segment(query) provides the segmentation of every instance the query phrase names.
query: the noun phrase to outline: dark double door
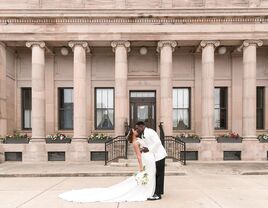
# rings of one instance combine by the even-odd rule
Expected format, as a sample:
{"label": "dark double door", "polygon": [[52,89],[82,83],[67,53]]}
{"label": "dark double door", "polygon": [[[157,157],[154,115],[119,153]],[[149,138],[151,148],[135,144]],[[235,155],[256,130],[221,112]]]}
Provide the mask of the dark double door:
{"label": "dark double door", "polygon": [[141,121],[145,122],[146,126],[153,129],[156,129],[156,101],[155,92],[153,91],[148,92],[144,91],[138,92],[130,92],[130,126],[134,128],[135,123],[139,121]]}

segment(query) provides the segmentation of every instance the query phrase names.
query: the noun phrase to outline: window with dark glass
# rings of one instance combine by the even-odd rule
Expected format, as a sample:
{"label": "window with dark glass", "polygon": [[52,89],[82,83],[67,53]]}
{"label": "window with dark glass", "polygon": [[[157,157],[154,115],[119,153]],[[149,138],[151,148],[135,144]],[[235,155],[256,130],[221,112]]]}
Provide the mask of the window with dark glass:
{"label": "window with dark glass", "polygon": [[215,129],[227,129],[227,103],[228,96],[227,87],[218,87],[214,89],[214,101],[215,123],[214,125]]}
{"label": "window with dark glass", "polygon": [[66,130],[73,129],[73,89],[71,88],[59,88],[59,129]]}
{"label": "window with dark glass", "polygon": [[99,129],[104,130],[114,129],[114,89],[112,88],[96,88],[95,91],[95,129]]}
{"label": "window with dark glass", "polygon": [[257,87],[257,93],[256,106],[257,110],[256,115],[256,125],[257,129],[264,129],[264,87]]}
{"label": "window with dark glass", "polygon": [[22,88],[22,92],[21,90],[22,96],[22,114],[22,129],[30,129],[32,128],[31,121],[32,103],[32,97],[31,88]]}
{"label": "window with dark glass", "polygon": [[173,91],[173,129],[176,130],[182,130],[189,129],[191,128],[190,123],[190,115],[191,111],[190,104],[190,88],[174,88]]}

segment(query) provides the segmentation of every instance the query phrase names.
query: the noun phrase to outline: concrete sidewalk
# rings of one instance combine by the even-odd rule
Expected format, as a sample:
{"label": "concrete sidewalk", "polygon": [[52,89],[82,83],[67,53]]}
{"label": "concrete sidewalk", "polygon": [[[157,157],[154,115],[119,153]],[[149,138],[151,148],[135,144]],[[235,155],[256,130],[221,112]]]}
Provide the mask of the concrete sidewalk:
{"label": "concrete sidewalk", "polygon": [[0,178],[0,208],[90,208],[170,208],[254,208],[267,208],[268,200],[268,176],[253,176],[231,175],[204,175],[169,176],[165,177],[165,193],[161,201],[130,202],[118,203],[76,203],[68,202],[58,198],[58,194],[75,189],[79,189],[97,187],[106,187],[120,182],[127,177],[54,177],[40,178],[36,177],[32,178]]}
{"label": "concrete sidewalk", "polygon": [[[81,177],[122,176],[128,176],[132,175],[138,169],[135,167],[116,167],[104,166],[103,162],[77,163],[56,162],[34,163],[8,162],[0,164],[0,177]],[[268,162],[229,162],[190,162],[190,160],[186,166],[177,165],[179,166],[166,166],[166,175],[169,176],[194,175],[201,175],[203,174],[208,175],[212,174],[229,175],[268,175]]]}
{"label": "concrete sidewalk", "polygon": [[[88,207],[93,208],[161,208],[165,207],[170,208],[250,208],[254,207],[259,208],[267,208],[268,200],[268,175],[244,175],[252,171],[259,173],[268,171],[268,162],[209,162],[204,163],[198,162],[188,162],[188,166],[174,167],[167,167],[167,172],[185,173],[178,175],[167,175],[165,178],[165,194],[162,200],[158,201],[153,201],[125,203],[75,203],[67,202],[57,197],[60,193],[74,189],[79,189],[97,187],[106,187],[118,183],[125,179],[135,171],[136,167],[114,167],[104,166],[102,162],[80,164],[60,162],[49,162],[40,164],[32,164],[13,162],[0,164],[0,173],[3,175],[0,178],[0,208],[84,208]],[[96,176],[94,177],[78,177],[80,173],[89,174],[81,176]],[[77,177],[64,177],[76,174]],[[96,173],[104,175],[98,178]],[[60,178],[52,174],[60,174]],[[7,177],[9,173],[13,177]],[[32,175],[36,177],[25,177]],[[37,177],[39,175],[47,177]],[[48,177],[51,173],[53,177]],[[18,177],[24,175],[24,177]]]}
{"label": "concrete sidewalk", "polygon": [[[78,163],[55,162],[35,163],[8,162],[0,164],[0,177],[93,177],[110,176],[108,177],[115,176],[128,176],[133,175],[134,172],[137,171],[137,167],[116,167],[104,166],[103,162]],[[166,167],[166,175],[172,176],[181,175],[185,175],[186,173],[180,165],[178,166],[170,166]]]}

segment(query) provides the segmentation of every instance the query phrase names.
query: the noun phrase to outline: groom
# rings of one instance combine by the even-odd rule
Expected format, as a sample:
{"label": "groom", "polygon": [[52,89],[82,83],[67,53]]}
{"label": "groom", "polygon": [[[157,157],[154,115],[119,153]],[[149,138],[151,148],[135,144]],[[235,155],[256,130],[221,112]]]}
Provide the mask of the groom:
{"label": "groom", "polygon": [[140,152],[151,152],[154,154],[156,166],[156,186],[154,194],[152,197],[148,198],[148,200],[157,200],[161,199],[161,196],[164,192],[164,182],[165,158],[167,155],[166,151],[164,148],[158,135],[153,129],[149,128],[146,127],[144,122],[140,121],[138,122],[137,122],[135,126],[135,130],[140,134],[141,139],[144,139],[145,143],[148,145],[148,149],[147,147],[143,147]]}

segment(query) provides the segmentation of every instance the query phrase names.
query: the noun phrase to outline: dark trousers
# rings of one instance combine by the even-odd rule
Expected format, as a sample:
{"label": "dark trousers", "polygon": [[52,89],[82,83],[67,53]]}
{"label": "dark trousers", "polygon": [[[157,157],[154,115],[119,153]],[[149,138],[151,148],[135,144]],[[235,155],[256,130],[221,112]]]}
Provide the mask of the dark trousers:
{"label": "dark trousers", "polygon": [[164,194],[164,183],[165,167],[165,157],[164,159],[157,161],[156,162],[156,183],[155,194],[160,195]]}

